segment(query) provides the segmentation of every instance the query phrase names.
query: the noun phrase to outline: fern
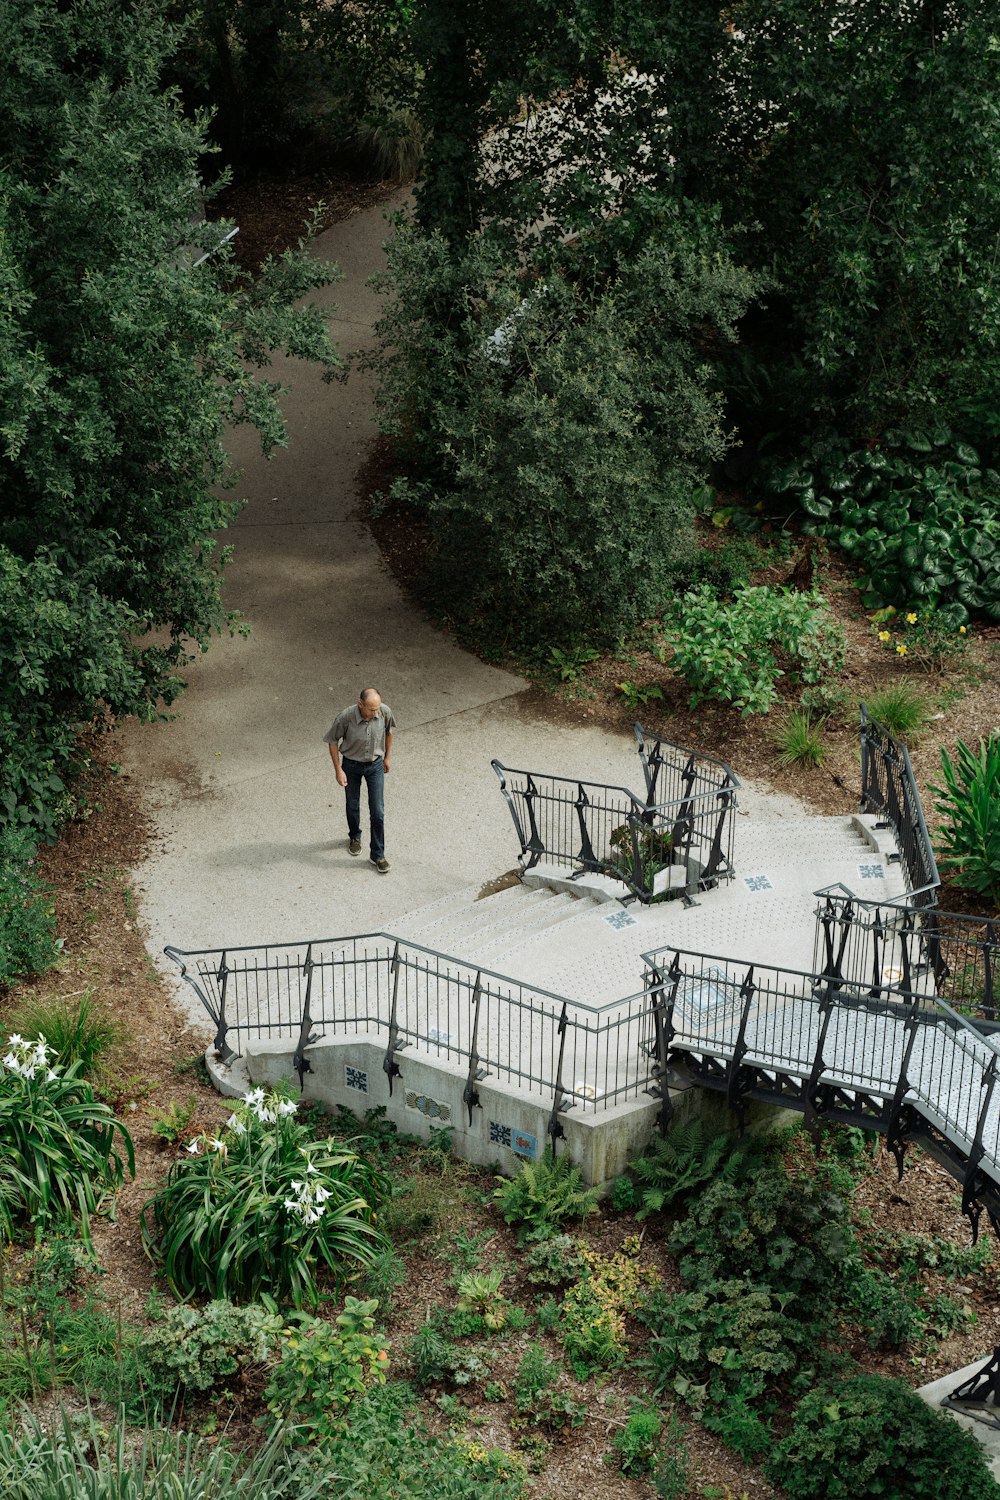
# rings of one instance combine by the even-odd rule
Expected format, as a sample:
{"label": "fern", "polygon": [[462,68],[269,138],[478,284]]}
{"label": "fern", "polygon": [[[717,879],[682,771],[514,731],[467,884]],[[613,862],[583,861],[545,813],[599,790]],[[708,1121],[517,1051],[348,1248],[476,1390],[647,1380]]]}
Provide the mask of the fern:
{"label": "fern", "polygon": [[643,1219],[666,1208],[704,1183],[719,1178],[727,1180],[737,1177],[740,1164],[730,1136],[711,1133],[699,1118],[695,1118],[664,1136],[655,1137],[648,1152],[631,1164],[631,1171],[641,1185],[639,1195],[641,1205],[636,1215],[637,1219]]}
{"label": "fern", "polygon": [[512,1179],[499,1178],[493,1196],[506,1222],[519,1225],[518,1238],[521,1244],[543,1241],[558,1234],[564,1219],[582,1217],[598,1211],[596,1189],[583,1190],[581,1170],[566,1155],[555,1159],[551,1147],[547,1147],[542,1158],[536,1162],[525,1162],[517,1176]]}

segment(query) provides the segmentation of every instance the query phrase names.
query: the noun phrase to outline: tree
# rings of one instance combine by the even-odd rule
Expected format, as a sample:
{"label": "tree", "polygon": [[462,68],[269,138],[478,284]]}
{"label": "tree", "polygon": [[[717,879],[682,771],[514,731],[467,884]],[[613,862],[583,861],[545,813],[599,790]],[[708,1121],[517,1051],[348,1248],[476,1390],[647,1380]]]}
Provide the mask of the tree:
{"label": "tree", "polygon": [[[737,0],[722,11],[708,4],[717,24],[694,29],[687,4],[665,16],[678,65],[673,73],[678,185],[722,208],[725,231],[751,266],[774,276],[775,292],[754,332],[760,350],[801,369],[799,421],[811,425],[821,416],[852,436],[871,436],[914,415],[951,418],[988,383],[993,398],[998,392],[1000,337],[1000,23],[992,0],[750,0]],[[698,112],[711,129],[690,127]]]}
{"label": "tree", "polygon": [[219,594],[221,561],[213,538],[238,508],[217,493],[235,481],[221,441],[227,422],[250,422],[268,451],[283,440],[278,383],[260,376],[275,348],[335,366],[322,310],[299,299],[332,279],[331,270],[297,252],[281,256],[252,287],[238,288],[221,242],[226,225],[203,223],[198,167],[205,150],[205,119],[185,120],[175,96],[160,89],[158,74],[179,38],[148,6],[87,0],[68,8],[53,0],[0,0],[8,56],[0,78],[0,638],[0,818],[54,830],[68,778],[79,765],[79,731],[129,713],[153,718],[179,692],[183,663],[228,621]]}

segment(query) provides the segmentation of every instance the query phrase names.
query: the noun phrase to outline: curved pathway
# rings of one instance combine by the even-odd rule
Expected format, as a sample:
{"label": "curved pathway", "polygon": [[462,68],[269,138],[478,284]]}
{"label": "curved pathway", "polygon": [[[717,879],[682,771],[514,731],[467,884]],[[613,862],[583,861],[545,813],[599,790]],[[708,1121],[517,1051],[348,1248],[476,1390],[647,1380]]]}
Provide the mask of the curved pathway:
{"label": "curved pathway", "polygon": [[[277,373],[292,386],[285,403],[290,445],[267,463],[247,428],[233,432],[231,446],[248,504],[228,538],[236,547],[225,581],[225,604],[247,615],[251,637],[219,640],[193,665],[173,722],[124,730],[122,759],[151,801],[159,837],[136,879],[154,958],[168,942],[187,949],[267,943],[377,930],[417,906],[498,876],[516,862],[512,828],[489,763],[494,755],[508,765],[639,787],[640,767],[629,738],[586,726],[556,727],[525,710],[525,681],[486,665],[432,627],[402,596],[357,512],[356,473],[375,428],[370,377],[354,373],[346,384],[325,385],[312,368],[289,359]],[[338,711],[369,683],[377,686],[399,720],[386,796],[388,877],[347,853],[343,803],[322,737]],[[317,240],[317,254],[338,264],[345,278],[328,290],[334,338],[343,350],[371,344],[379,300],[365,282],[380,266],[389,204],[337,222]],[[791,798],[774,798],[773,812],[802,813]]]}

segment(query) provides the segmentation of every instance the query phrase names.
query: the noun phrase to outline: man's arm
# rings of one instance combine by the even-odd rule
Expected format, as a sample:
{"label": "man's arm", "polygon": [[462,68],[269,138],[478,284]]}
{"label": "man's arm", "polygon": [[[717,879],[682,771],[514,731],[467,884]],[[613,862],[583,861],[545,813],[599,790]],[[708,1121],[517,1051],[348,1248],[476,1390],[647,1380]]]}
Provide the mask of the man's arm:
{"label": "man's arm", "polygon": [[347,783],[347,777],[342,767],[341,762],[339,745],[335,742],[330,742],[328,747],[338,783],[342,787],[346,787]]}
{"label": "man's arm", "polygon": [[390,756],[392,739],[392,735],[391,731],[387,730],[385,736],[385,746],[383,760],[383,769],[386,774],[390,771]]}

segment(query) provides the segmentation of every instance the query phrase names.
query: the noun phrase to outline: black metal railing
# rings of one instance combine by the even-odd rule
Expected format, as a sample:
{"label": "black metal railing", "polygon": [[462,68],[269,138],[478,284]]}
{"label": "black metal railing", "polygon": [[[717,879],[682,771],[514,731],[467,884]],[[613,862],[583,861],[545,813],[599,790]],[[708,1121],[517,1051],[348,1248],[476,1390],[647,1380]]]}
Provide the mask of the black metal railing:
{"label": "black metal railing", "polygon": [[694,1083],[722,1092],[740,1118],[751,1100],[801,1109],[809,1120],[825,1116],[883,1132],[900,1164],[908,1141],[919,1140],[963,1184],[963,1209],[976,1227],[984,1207],[996,1227],[1000,1218],[1000,1095],[996,1094],[1000,1041],[984,1035],[938,996],[872,996],[869,986],[665,947],[645,954],[647,988],[657,995],[661,1030],[669,1038],[665,1059],[667,1084]]}
{"label": "black metal railing", "polygon": [[903,901],[876,903],[862,899],[839,884],[817,892],[813,964],[815,973],[833,981],[844,979],[866,987],[873,999],[896,992],[908,995],[928,995],[945,1000],[954,1010],[986,1028],[1000,1027],[1000,921],[949,913]]}
{"label": "black metal railing", "polygon": [[649,733],[637,722],[633,728],[645,782],[647,806],[681,803],[693,795],[710,794],[734,798],[740,784],[729,766],[718,759],[684,749]]}
{"label": "black metal railing", "polygon": [[647,990],[598,1008],[585,1005],[381,932],[291,945],[185,952],[169,946],[165,951],[202,1002],[215,1028],[215,1051],[230,1062],[248,1040],[295,1040],[295,1066],[301,1080],[309,1069],[309,1047],[322,1037],[378,1036],[386,1046],[382,1065],[390,1087],[401,1071],[400,1054],[411,1047],[433,1060],[455,1065],[467,1073],[465,1096],[470,1112],[476,1103],[476,1084],[487,1077],[544,1101],[551,1108],[550,1135],[559,1135],[558,1116],[570,1108],[593,1111],[635,1099],[656,1083],[654,999]]}
{"label": "black metal railing", "polygon": [[940,879],[908,751],[881,725],[869,715],[863,703],[860,708],[861,774],[861,811],[875,813],[893,831],[910,901],[921,907],[934,906]]}
{"label": "black metal railing", "polygon": [[576,873],[600,873],[619,880],[642,902],[678,895],[690,901],[695,893],[732,878],[736,783],[726,775],[706,787],[699,773],[677,779],[678,796],[659,803],[643,802],[626,788],[514,769],[491,761],[509,809],[520,846],[521,870],[534,868],[542,859],[570,866]]}

